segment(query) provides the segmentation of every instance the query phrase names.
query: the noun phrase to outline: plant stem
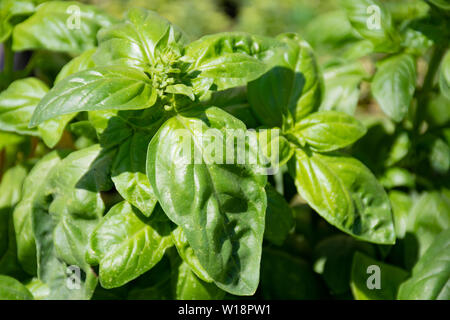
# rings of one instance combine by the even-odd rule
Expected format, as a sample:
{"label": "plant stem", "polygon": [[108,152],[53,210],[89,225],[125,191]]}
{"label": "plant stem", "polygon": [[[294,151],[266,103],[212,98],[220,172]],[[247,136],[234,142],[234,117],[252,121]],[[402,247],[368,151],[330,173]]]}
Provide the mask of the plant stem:
{"label": "plant stem", "polygon": [[13,76],[14,68],[14,54],[12,50],[12,41],[11,37],[5,41],[4,44],[4,62],[3,71],[5,75],[6,79],[6,84],[9,85],[14,79],[14,74]]}
{"label": "plant stem", "polygon": [[430,96],[431,91],[433,88],[434,80],[439,67],[441,61],[446,51],[447,45],[435,46],[434,45],[432,54],[422,88],[417,95],[417,105],[413,124],[414,136],[417,137],[420,132],[420,127],[423,121],[424,115]]}

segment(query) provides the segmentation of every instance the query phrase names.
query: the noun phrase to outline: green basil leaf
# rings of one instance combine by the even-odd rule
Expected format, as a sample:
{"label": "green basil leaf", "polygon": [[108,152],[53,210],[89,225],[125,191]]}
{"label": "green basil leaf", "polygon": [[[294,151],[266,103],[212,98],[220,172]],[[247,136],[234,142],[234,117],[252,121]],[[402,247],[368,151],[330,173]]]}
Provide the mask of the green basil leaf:
{"label": "green basil leaf", "polygon": [[267,196],[267,206],[265,224],[264,238],[276,245],[281,246],[289,234],[293,229],[295,224],[292,211],[284,197],[280,194],[268,183],[265,188]]}
{"label": "green basil leaf", "polygon": [[264,249],[261,270],[261,291],[264,299],[272,299],[295,300],[301,299],[305,300],[320,299],[323,294],[323,289],[317,275],[313,271],[309,265],[301,259],[296,258],[286,253],[271,249]]}
{"label": "green basil leaf", "polygon": [[202,266],[200,262],[196,256],[192,248],[189,244],[187,239],[181,227],[177,227],[172,233],[173,241],[178,252],[183,261],[187,264],[193,273],[200,279],[206,282],[211,282],[213,281],[206,271]]}
{"label": "green basil leaf", "polygon": [[182,261],[179,265],[176,271],[176,281],[175,298],[178,300],[219,300],[224,298],[225,292],[221,290],[214,284],[205,282],[198,278],[191,270],[188,264]]}
{"label": "green basil leaf", "polygon": [[33,204],[40,191],[43,187],[45,185],[46,177],[52,168],[58,163],[64,155],[64,153],[55,151],[43,157],[33,168],[25,179],[23,187],[23,194],[21,200],[17,205],[13,214],[14,224],[16,235],[18,259],[26,272],[32,275],[36,274],[37,263],[36,258],[36,245],[32,225],[32,216]]}
{"label": "green basil leaf", "polygon": [[411,196],[402,192],[395,190],[389,191],[389,198],[391,203],[394,220],[394,224],[395,228],[396,236],[399,239],[404,239],[406,232],[407,225],[409,217],[409,213],[413,205],[413,200]]}
{"label": "green basil leaf", "polygon": [[284,136],[280,134],[280,129],[276,128],[270,129],[260,129],[257,133],[259,146],[264,157],[266,157],[269,162],[272,169],[277,170],[281,167],[287,163],[294,153],[294,149],[289,142]]}
{"label": "green basil leaf", "polygon": [[[38,130],[41,136],[45,143],[48,147],[53,148],[60,140],[66,126],[71,120],[75,117],[76,113],[72,114],[68,114],[56,117],[57,118],[50,119],[38,125]],[[63,79],[75,73],[89,69],[95,67],[95,65],[92,59],[92,56],[96,49],[94,48],[87,51],[72,60],[64,66],[58,74],[55,80],[55,84],[59,82]]]}
{"label": "green basil leaf", "polygon": [[41,99],[45,96],[49,89],[45,83],[35,78],[26,78],[24,79],[16,80],[4,91],[0,93],[0,130],[19,133],[19,134],[38,135],[37,131],[28,128],[28,124],[36,107]]}
{"label": "green basil leaf", "polygon": [[250,81],[255,79],[266,71],[266,67],[263,61],[272,54],[274,47],[281,46],[278,42],[269,38],[236,32],[231,32],[205,36],[191,43],[186,48],[182,60],[190,64],[188,72],[195,75],[193,86],[195,91],[208,90],[211,85],[216,84],[216,90],[223,90],[234,87],[245,85]]}
{"label": "green basil leaf", "polygon": [[409,268],[413,266],[416,261],[422,257],[428,248],[433,242],[437,235],[450,227],[450,200],[445,194],[437,192],[428,192],[422,194],[414,205],[409,214],[406,228],[405,245],[405,265]]}
{"label": "green basil leaf", "polygon": [[325,92],[323,100],[319,110],[332,110],[344,112],[350,115],[354,115],[358,103],[360,92],[359,86],[364,78],[368,76],[368,74],[361,63],[357,62],[358,63],[347,64],[335,67],[328,68],[324,73]]}
{"label": "green basil leaf", "polygon": [[413,268],[411,278],[401,285],[398,294],[398,299],[405,300],[446,300],[450,299],[450,265],[448,261],[450,260],[450,229],[447,229],[434,238],[433,241],[424,254]]}
{"label": "green basil leaf", "polygon": [[13,29],[13,26],[17,23],[15,18],[19,17],[26,16],[33,13],[35,9],[35,5],[33,1],[27,0],[3,0],[0,4],[0,43],[4,42],[10,35]]}
{"label": "green basil leaf", "polygon": [[[167,121],[153,138],[149,146],[147,156],[147,174],[157,198],[168,217],[183,229],[187,239],[203,267],[220,288],[233,294],[250,295],[255,292],[259,279],[259,266],[263,235],[266,204],[266,196],[264,190],[266,177],[257,174],[257,167],[250,164],[239,164],[237,157],[258,152],[250,142],[241,143],[225,156],[220,151],[224,144],[220,143],[215,156],[208,154],[216,138],[223,142],[229,137],[229,131],[245,133],[246,128],[244,124],[221,109],[211,107],[204,111],[175,116]],[[183,152],[186,140],[191,152]],[[184,138],[180,143],[180,133]]]}
{"label": "green basil leaf", "polygon": [[308,143],[312,150],[324,152],[336,150],[347,146],[353,143],[363,136],[366,132],[366,127],[353,117],[343,112],[331,111],[319,111],[311,114],[299,121],[294,128],[292,134],[298,143],[303,146]]}
{"label": "green basil leaf", "polygon": [[379,104],[384,113],[397,122],[401,121],[407,114],[414,94],[416,82],[416,68],[414,58],[408,54],[399,54],[386,58],[377,64],[378,69],[372,81],[372,92],[376,100]]}
{"label": "green basil leaf", "polygon": [[148,133],[137,132],[128,140],[121,144],[117,155],[114,161],[112,169],[112,179],[117,190],[125,200],[139,209],[145,216],[149,217],[153,211],[157,201],[149,181],[145,172],[145,166],[147,154],[147,147],[151,139],[152,135]]}
{"label": "green basil leaf", "polygon": [[193,101],[195,100],[195,96],[192,88],[187,86],[183,84],[174,84],[176,85],[171,85],[166,87],[164,91],[168,93],[184,95],[188,97]]}
{"label": "green basil leaf", "polygon": [[89,240],[89,250],[87,255],[88,261],[92,264],[100,264],[100,270],[99,277],[101,285],[105,288],[113,288],[121,286],[149,270],[160,261],[163,256],[166,249],[173,245],[171,235],[171,230],[169,222],[162,211],[158,206],[150,218],[145,217],[136,209],[131,206],[128,202],[124,201],[116,205],[111,209],[92,233]]}
{"label": "green basil leaf", "polygon": [[0,132],[0,151],[4,148],[8,146],[13,146],[21,143],[24,141],[25,137],[13,133],[5,132]]}
{"label": "green basil leaf", "polygon": [[20,199],[22,194],[22,186],[28,170],[21,166],[16,166],[9,169],[4,173],[0,186],[0,274],[8,275],[14,277],[23,278],[23,272],[17,257],[17,248],[12,214],[15,206]]}
{"label": "green basil leaf", "polygon": [[13,51],[20,51],[34,49],[43,49],[57,51],[61,51],[79,54],[96,46],[96,35],[98,30],[102,27],[106,27],[112,24],[115,20],[110,17],[93,6],[85,5],[78,2],[72,2],[52,1],[40,5],[32,16],[15,27],[13,33]]}
{"label": "green basil leaf", "polygon": [[441,67],[439,79],[440,89],[442,94],[448,99],[450,99],[450,50],[445,56],[442,62]]}
{"label": "green basil leaf", "polygon": [[395,235],[393,221],[388,196],[373,174],[362,163],[355,159],[347,156],[334,154],[327,155],[314,153],[308,154],[297,148],[295,156],[290,163],[290,169],[299,193],[318,213],[330,223],[345,232],[359,239],[380,244],[395,244]]}
{"label": "green basil leaf", "polygon": [[375,51],[388,52],[393,52],[397,51],[399,47],[400,37],[393,23],[392,18],[390,13],[382,2],[377,0],[341,0],[342,7],[345,9],[347,16],[352,26],[362,37],[371,41],[375,46]]}
{"label": "green basil leaf", "polygon": [[151,83],[146,74],[136,69],[115,66],[113,67],[100,67],[79,72],[68,77],[57,84],[50,91],[41,101],[36,109],[30,122],[30,126],[34,126],[44,121],[61,115],[70,114],[81,111],[117,109],[118,110],[141,109],[149,108],[155,104],[157,96],[156,91],[152,88]]}
{"label": "green basil leaf", "polygon": [[408,187],[413,188],[415,185],[415,175],[406,169],[398,167],[393,167],[387,169],[382,176],[379,177],[379,181],[384,187],[389,189],[397,187]]}
{"label": "green basil leaf", "polygon": [[322,275],[325,282],[333,295],[341,295],[350,291],[350,283],[352,259],[354,254],[358,250],[372,256],[375,255],[375,250],[374,246],[368,243],[359,241],[351,237],[341,234],[328,237],[318,243],[314,248],[313,254],[314,258],[314,271]]}
{"label": "green basil leaf", "polygon": [[93,55],[96,51],[96,47],[86,51],[74,58],[65,65],[58,74],[54,82],[55,84],[66,78],[71,75],[88,69],[94,68],[95,64],[92,58]]}
{"label": "green basil leaf", "polygon": [[285,45],[284,50],[278,50],[265,62],[272,68],[262,76],[248,84],[248,99],[253,110],[261,123],[268,126],[282,126],[285,118],[287,122],[292,125],[306,115],[317,110],[321,102],[323,82],[322,77],[315,59],[313,51],[308,43],[294,34],[282,34],[276,38]]}
{"label": "green basil leaf", "polygon": [[[397,297],[397,292],[401,283],[408,277],[408,272],[395,266],[380,262],[359,252],[356,252],[353,258],[351,273],[351,280],[350,284],[354,298],[358,300],[393,300]],[[375,285],[379,284],[379,287],[370,288],[369,285]],[[378,277],[379,283],[377,283],[377,278]]]}
{"label": "green basil leaf", "polygon": [[33,278],[28,282],[27,282],[25,286],[30,291],[33,296],[34,300],[44,300],[49,294],[49,290],[48,286],[37,278]]}
{"label": "green basil leaf", "polygon": [[[87,262],[85,257],[88,247],[88,237],[100,220],[105,208],[100,192],[110,190],[113,183],[108,179],[114,152],[102,150],[97,144],[93,146],[74,152],[55,165],[47,177],[44,185],[33,203],[32,222],[36,243],[38,262],[38,276],[40,280],[47,284],[50,290],[48,299],[89,299],[92,295],[97,284],[97,277]],[[67,283],[74,279],[74,283],[70,287]]]}
{"label": "green basil leaf", "polygon": [[156,63],[157,51],[156,47],[160,42],[165,40],[164,46],[159,45],[160,50],[169,45],[181,45],[187,42],[181,30],[154,12],[149,10],[134,8],[127,12],[125,22],[113,25],[100,31],[98,35],[99,43],[99,47],[93,58],[97,65],[115,65],[135,67],[143,69],[147,69],[149,65]]}
{"label": "green basil leaf", "polygon": [[11,277],[3,275],[0,275],[0,300],[33,300],[33,296],[29,290],[22,284],[17,280]]}

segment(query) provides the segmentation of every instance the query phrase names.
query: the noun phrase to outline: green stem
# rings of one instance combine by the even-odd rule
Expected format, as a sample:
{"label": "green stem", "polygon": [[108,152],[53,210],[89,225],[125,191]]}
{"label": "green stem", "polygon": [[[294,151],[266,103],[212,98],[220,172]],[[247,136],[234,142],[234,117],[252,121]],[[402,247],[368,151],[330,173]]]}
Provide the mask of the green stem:
{"label": "green stem", "polygon": [[420,128],[424,118],[424,114],[430,97],[431,92],[433,88],[435,78],[441,61],[446,51],[447,45],[442,46],[435,46],[433,49],[432,55],[429,63],[427,72],[425,77],[423,86],[417,95],[417,105],[414,120],[414,136],[417,137],[420,132]]}
{"label": "green stem", "polygon": [[14,74],[13,76],[14,68],[14,53],[12,50],[12,39],[10,38],[4,42],[4,64],[3,71],[5,75],[7,85],[9,85],[14,79]]}

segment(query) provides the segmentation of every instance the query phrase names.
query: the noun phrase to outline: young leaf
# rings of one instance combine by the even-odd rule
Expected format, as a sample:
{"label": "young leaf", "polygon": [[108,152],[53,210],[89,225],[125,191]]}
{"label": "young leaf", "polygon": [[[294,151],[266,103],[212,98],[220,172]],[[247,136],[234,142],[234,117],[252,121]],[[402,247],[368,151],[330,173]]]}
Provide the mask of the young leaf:
{"label": "young leaf", "polygon": [[30,126],[35,126],[47,120],[61,115],[70,114],[81,111],[100,110],[118,110],[141,109],[149,108],[155,104],[157,96],[155,91],[152,87],[151,82],[146,74],[136,69],[114,66],[116,67],[100,67],[87,70],[74,74],[66,78],[57,84],[50,91],[40,102],[33,115],[30,122]]}
{"label": "young leaf", "polygon": [[71,2],[54,1],[41,4],[38,8],[36,12],[29,18],[15,27],[13,33],[13,51],[20,51],[34,49],[42,49],[67,52],[77,54],[92,48],[96,46],[96,35],[98,30],[102,27],[107,27],[113,23],[114,19],[92,6],[82,4],[78,2]]}
{"label": "young leaf", "polygon": [[290,163],[290,169],[295,180],[298,192],[308,203],[315,210],[330,223],[345,232],[359,239],[381,244],[395,244],[395,233],[388,196],[369,169],[356,159],[344,155],[330,154],[307,153],[297,148],[295,156]]}
{"label": "young leaf", "polygon": [[[149,10],[133,8],[127,12],[125,22],[113,25],[100,31],[98,35],[99,43],[99,47],[93,58],[97,65],[114,65],[127,66],[144,69],[156,62],[157,53],[155,52],[157,44],[168,34],[165,45],[181,45],[187,42],[185,37],[181,30],[154,12]],[[165,46],[160,45],[161,51]]]}
{"label": "young leaf", "polygon": [[397,122],[401,121],[407,114],[410,106],[415,89],[416,81],[416,71],[415,60],[411,55],[403,53],[393,56],[387,58],[378,63],[378,69],[372,81],[372,92],[376,100],[379,104],[382,110],[392,119]]}
{"label": "young leaf", "polygon": [[[397,292],[401,283],[408,277],[408,272],[397,267],[387,264],[378,261],[361,253],[356,252],[353,258],[351,273],[351,280],[350,284],[354,298],[358,300],[393,300],[397,297]],[[369,284],[375,286],[369,288]]]}
{"label": "young leaf", "polygon": [[450,300],[450,266],[449,262],[450,258],[450,230],[447,229],[434,238],[432,243],[427,250],[414,267],[412,271],[412,277],[401,285],[398,294],[398,299],[405,300],[428,300],[432,299],[441,300]]}
{"label": "young leaf", "polygon": [[400,37],[393,23],[390,13],[381,1],[375,0],[341,0],[342,7],[345,9],[348,19],[353,27],[362,37],[371,41],[375,46],[375,50],[383,52],[396,52],[399,46]]}
{"label": "young leaf", "polygon": [[150,269],[160,261],[163,256],[166,249],[173,245],[171,235],[171,228],[168,220],[165,216],[160,207],[156,207],[154,212],[150,218],[144,216],[127,202],[123,201],[112,208],[111,209],[92,233],[89,240],[89,249],[87,257],[90,264],[100,264],[100,283],[105,288],[113,288],[121,286],[134,279]]}
{"label": "young leaf", "polygon": [[45,96],[49,89],[46,84],[36,78],[26,78],[24,79],[16,80],[4,91],[0,93],[0,130],[4,131],[15,132],[21,134],[38,135],[37,131],[28,128],[28,124],[36,107],[41,99]]}
{"label": "young leaf", "polygon": [[293,129],[293,137],[302,145],[308,144],[312,150],[323,152],[336,150],[347,146],[353,143],[363,136],[366,132],[366,128],[358,121],[353,117],[346,114],[346,113],[334,111],[323,111],[319,112],[316,112],[309,115],[298,122]]}
{"label": "young leaf", "polygon": [[33,300],[33,296],[27,288],[17,280],[11,277],[3,275],[0,275],[0,300]]}
{"label": "young leaf", "polygon": [[[190,114],[178,115],[168,120],[153,138],[149,146],[147,156],[147,174],[157,198],[168,217],[183,229],[189,243],[204,269],[220,288],[233,294],[250,295],[255,292],[259,279],[259,268],[264,226],[266,203],[265,191],[266,177],[257,175],[255,166],[239,162],[236,158],[257,152],[250,143],[237,143],[237,148],[223,148],[229,132],[245,134],[246,128],[244,124],[224,111],[217,108],[212,107],[200,112],[194,111]],[[216,155],[208,153],[215,144]],[[206,134],[215,132],[214,138]],[[228,149],[224,154],[219,150]],[[213,143],[217,137],[219,143]],[[225,153],[229,161],[225,162]]]}
{"label": "young leaf", "polygon": [[222,90],[247,84],[247,82],[255,79],[266,71],[266,66],[262,61],[272,53],[275,47],[280,46],[278,42],[269,38],[257,36],[253,36],[245,33],[231,32],[205,36],[189,44],[186,48],[185,55],[181,58],[190,65],[188,71],[196,77],[193,86],[197,91],[205,85],[207,90],[213,83],[217,86],[216,90]]}

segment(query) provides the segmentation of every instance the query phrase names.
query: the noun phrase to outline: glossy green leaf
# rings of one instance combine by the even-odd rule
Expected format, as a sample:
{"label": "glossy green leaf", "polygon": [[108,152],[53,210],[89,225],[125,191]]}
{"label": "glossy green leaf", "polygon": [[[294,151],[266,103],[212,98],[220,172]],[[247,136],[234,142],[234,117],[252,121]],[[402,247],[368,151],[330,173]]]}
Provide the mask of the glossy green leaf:
{"label": "glossy green leaf", "polygon": [[3,175],[0,186],[0,274],[9,275],[15,277],[23,277],[23,271],[21,270],[17,255],[17,248],[12,214],[15,206],[22,196],[22,185],[28,171],[22,166],[16,166],[7,170]]}
{"label": "glossy green leaf", "polygon": [[68,77],[58,83],[50,91],[41,101],[36,109],[29,126],[34,126],[44,121],[61,115],[70,114],[81,111],[98,110],[118,110],[141,109],[149,108],[155,104],[156,100],[156,92],[152,87],[151,82],[145,73],[133,68],[118,67],[100,67],[79,72]]}
{"label": "glossy green leaf", "polygon": [[358,103],[360,92],[360,85],[363,79],[368,76],[368,75],[362,64],[359,61],[358,63],[346,64],[329,68],[324,71],[324,79],[325,89],[324,98],[320,107],[320,110],[331,110],[344,112],[350,115],[354,115]]}
{"label": "glossy green leaf", "polygon": [[150,269],[161,260],[167,248],[173,245],[171,235],[171,230],[169,221],[165,216],[160,207],[157,207],[150,218],[145,217],[135,208],[125,201],[116,205],[111,209],[92,233],[89,240],[89,249],[87,257],[90,264],[100,264],[99,278],[101,285],[105,288],[113,288],[121,286],[137,277]]}
{"label": "glossy green leaf", "polygon": [[323,82],[322,77],[315,59],[313,51],[308,43],[295,34],[284,34],[277,37],[278,40],[285,45],[284,50],[277,50],[265,62],[272,68],[262,76],[248,84],[248,96],[250,104],[260,122],[268,126],[276,126],[281,127],[285,118],[287,122],[292,125],[306,115],[317,110],[321,102]]}
{"label": "glossy green leaf", "polygon": [[438,234],[450,227],[450,200],[445,194],[437,192],[424,192],[415,203],[408,217],[408,221],[406,227],[406,238],[405,265],[409,268],[413,266],[418,259],[420,259],[434,240]]}
{"label": "glossy green leaf", "polygon": [[221,290],[214,284],[205,282],[198,278],[191,270],[189,266],[186,262],[179,263],[176,273],[176,281],[175,298],[178,300],[219,300],[224,298],[225,292]]}
{"label": "glossy green leaf", "polygon": [[106,27],[112,24],[115,20],[110,17],[93,6],[85,5],[78,2],[73,2],[51,1],[40,5],[32,16],[15,27],[13,33],[13,50],[18,51],[33,49],[42,49],[68,52],[78,54],[95,46],[97,42],[96,37],[97,31],[102,27]]}
{"label": "glossy green leaf", "polygon": [[434,238],[432,243],[424,254],[413,268],[411,278],[401,285],[398,294],[398,299],[405,300],[450,300],[450,229],[447,229]]}
{"label": "glossy green leaf", "polygon": [[[354,298],[358,300],[393,300],[396,298],[398,289],[401,283],[408,277],[408,273],[404,270],[392,265],[387,264],[376,260],[359,252],[356,252],[353,258],[351,273],[351,280],[350,284]],[[376,287],[372,288],[368,285],[373,285],[377,281],[370,278],[376,277],[379,276],[379,288]]]}
{"label": "glossy green leaf", "polygon": [[109,178],[111,165],[114,152],[103,150],[97,145],[74,152],[55,165],[47,177],[44,185],[33,203],[32,222],[36,243],[38,262],[38,278],[48,285],[50,291],[48,299],[89,299],[92,295],[97,284],[97,277],[84,258],[88,248],[88,237],[95,227],[99,223],[105,208],[100,192],[110,190],[113,185]]}
{"label": "glossy green leaf", "polygon": [[47,297],[49,293],[49,289],[47,285],[38,279],[33,277],[30,281],[25,284],[26,288],[30,291],[33,296],[34,300],[43,300]]}
{"label": "glossy green leaf", "polygon": [[196,256],[192,248],[189,244],[187,239],[181,227],[178,227],[172,231],[173,241],[178,252],[183,261],[187,264],[193,273],[200,279],[206,282],[212,282],[211,278],[206,271],[202,266],[200,262]]}
{"label": "glossy green leaf", "polygon": [[33,296],[27,288],[17,280],[13,278],[4,275],[0,275],[0,300],[33,300]]}
{"label": "glossy green leaf", "polygon": [[[246,129],[244,124],[224,111],[217,108],[212,107],[202,111],[173,117],[162,126],[149,145],[147,163],[147,174],[156,196],[165,212],[172,221],[182,227],[188,241],[203,267],[220,288],[231,293],[249,296],[255,292],[259,279],[259,266],[264,226],[266,199],[264,188],[267,177],[258,175],[256,166],[247,163],[239,164],[237,157],[257,153],[256,146],[248,142],[238,143],[230,138],[229,132],[245,134]],[[215,150],[216,154],[209,153],[216,138],[219,143]],[[221,142],[233,141],[233,152]],[[228,148],[228,152],[220,151]]]}
{"label": "glossy green leaf", "polygon": [[405,236],[408,221],[409,217],[409,213],[413,205],[413,200],[411,196],[400,191],[393,190],[389,192],[389,198],[391,203],[394,220],[396,236],[399,239],[403,239]]}
{"label": "glossy green leaf", "polygon": [[12,31],[14,26],[19,21],[16,21],[18,17],[27,16],[33,13],[35,9],[35,3],[30,0],[3,0],[0,4],[0,43],[4,42],[10,35]]}
{"label": "glossy green leaf", "polygon": [[294,153],[294,149],[289,141],[280,133],[280,129],[276,128],[270,129],[260,129],[257,131],[259,147],[260,147],[262,154],[266,158],[274,172],[287,163]]}
{"label": "glossy green leaf", "polygon": [[[113,25],[100,31],[98,35],[99,43],[99,48],[97,52],[94,56],[94,61],[99,65],[114,65],[127,66],[145,69],[150,65],[154,64],[158,55],[157,49],[162,50],[167,46],[180,44],[181,45],[186,42],[185,36],[178,28],[165,19],[154,12],[143,9],[133,8],[127,12],[125,22]],[[164,46],[160,44],[164,41]]]}
{"label": "glossy green leaf", "polygon": [[371,172],[362,163],[355,159],[344,155],[332,154],[327,155],[314,153],[307,153],[297,148],[295,156],[290,163],[290,169],[294,178],[299,194],[324,218],[330,223],[345,232],[359,239],[381,244],[392,244],[396,241],[390,205],[387,194]]}
{"label": "glossy green leaf", "polygon": [[321,111],[310,114],[298,122],[294,128],[292,134],[298,143],[303,146],[308,143],[312,150],[324,152],[329,151],[333,151],[347,146],[353,143],[363,136],[366,132],[366,128],[359,121],[345,113],[334,111]]}
{"label": "glossy green leaf", "polygon": [[245,33],[232,32],[205,36],[189,44],[186,48],[185,54],[182,59],[189,64],[188,72],[195,76],[194,89],[200,90],[205,84],[207,90],[214,83],[217,90],[222,90],[247,84],[247,82],[255,79],[265,72],[267,69],[263,61],[272,54],[274,49],[280,45],[277,41],[264,37],[250,35]]}
{"label": "glossy green leaf", "polygon": [[64,155],[64,153],[54,151],[41,159],[33,168],[25,179],[23,189],[23,194],[21,200],[17,205],[13,214],[17,245],[17,250],[18,258],[25,271],[32,275],[36,274],[37,261],[36,260],[36,248],[35,239],[32,226],[32,216],[33,204],[40,191],[45,184],[46,177],[50,171],[61,159]]}
{"label": "glossy green leaf", "polygon": [[395,26],[394,26],[391,15],[384,3],[378,0],[341,0],[342,8],[345,9],[347,16],[352,26],[362,37],[371,41],[375,46],[375,50],[383,52],[394,52],[399,48],[400,37]]}
{"label": "glossy green leaf", "polygon": [[282,195],[277,192],[270,184],[266,184],[267,206],[265,224],[264,238],[276,245],[281,246],[294,227],[294,220],[293,213],[287,202]]}
{"label": "glossy green leaf", "polygon": [[145,166],[147,154],[146,151],[152,135],[148,133],[137,132],[129,139],[124,142],[120,147],[117,155],[114,161],[112,171],[112,179],[117,190],[122,196],[126,200],[131,204],[135,206],[146,216],[150,216],[157,202],[157,200],[145,172]]}
{"label": "glossy green leaf", "polygon": [[0,93],[0,130],[4,131],[15,132],[21,134],[39,135],[36,130],[28,128],[28,124],[36,107],[41,99],[45,96],[49,89],[46,84],[36,78],[26,78],[24,79],[16,80],[4,91]]}
{"label": "glossy green leaf", "polygon": [[385,114],[395,121],[399,122],[405,117],[409,109],[415,89],[416,79],[416,67],[414,58],[408,54],[399,54],[387,58],[378,63],[378,68],[372,82],[372,92],[376,100]]}

